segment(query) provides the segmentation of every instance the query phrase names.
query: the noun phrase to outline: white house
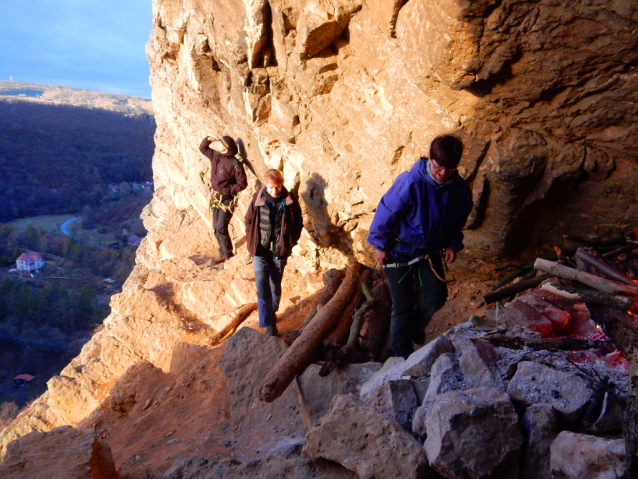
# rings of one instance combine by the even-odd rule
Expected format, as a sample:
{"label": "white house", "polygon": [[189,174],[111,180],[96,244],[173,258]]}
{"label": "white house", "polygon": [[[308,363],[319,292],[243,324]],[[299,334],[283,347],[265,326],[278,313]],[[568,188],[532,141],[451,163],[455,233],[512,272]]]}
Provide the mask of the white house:
{"label": "white house", "polygon": [[18,271],[24,271],[28,272],[37,271],[43,267],[45,263],[42,257],[39,253],[35,252],[28,252],[20,255],[16,261]]}

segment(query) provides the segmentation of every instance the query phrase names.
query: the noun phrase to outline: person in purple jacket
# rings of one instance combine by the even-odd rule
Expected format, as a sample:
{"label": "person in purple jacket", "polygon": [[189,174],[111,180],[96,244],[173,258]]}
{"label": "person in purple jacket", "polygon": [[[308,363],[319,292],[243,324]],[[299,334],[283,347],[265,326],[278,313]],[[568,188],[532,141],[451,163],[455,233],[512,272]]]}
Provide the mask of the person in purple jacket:
{"label": "person in purple jacket", "polygon": [[236,205],[238,193],[247,187],[247,178],[243,167],[240,161],[236,159],[238,149],[233,138],[229,136],[218,138],[207,136],[202,141],[199,148],[201,153],[211,160],[211,206],[213,218],[213,230],[218,243],[219,252],[220,256],[212,259],[212,263],[222,263],[233,256],[233,247],[228,228],[231,219]]}
{"label": "person in purple jacket", "polygon": [[[452,263],[463,246],[463,228],[472,207],[472,196],[469,187],[456,170],[463,152],[463,145],[460,139],[450,134],[435,138],[431,143],[429,158],[420,158],[410,171],[400,174],[390,188],[381,199],[370,228],[368,242],[376,249],[375,254],[385,273],[391,294],[392,304],[390,339],[394,355],[406,358],[414,351],[413,343],[420,345],[425,343],[425,327],[434,313],[443,306],[447,298],[447,290],[443,262]],[[419,294],[414,294],[416,285]]]}

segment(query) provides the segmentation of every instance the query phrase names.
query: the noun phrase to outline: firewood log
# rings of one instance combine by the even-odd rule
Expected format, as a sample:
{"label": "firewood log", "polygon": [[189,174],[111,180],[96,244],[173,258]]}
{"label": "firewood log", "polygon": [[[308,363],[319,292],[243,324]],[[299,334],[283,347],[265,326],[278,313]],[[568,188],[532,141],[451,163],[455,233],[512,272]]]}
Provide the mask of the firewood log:
{"label": "firewood log", "polygon": [[546,283],[541,286],[541,289],[556,295],[569,299],[586,303],[605,304],[620,310],[625,311],[629,310],[634,302],[634,299],[624,296],[610,294],[598,291],[572,287],[573,286],[550,283]]}
{"label": "firewood log", "polygon": [[324,274],[324,283],[325,285],[320,295],[316,305],[305,319],[300,328],[300,332],[312,320],[315,315],[336,293],[344,277],[345,273],[341,270],[331,269]]}
{"label": "firewood log", "polygon": [[602,278],[598,276],[571,268],[552,261],[545,260],[541,258],[537,258],[534,267],[538,270],[546,272],[558,277],[565,279],[573,280],[579,282],[597,290],[612,294],[622,293],[635,296],[638,296],[638,286],[619,283]]}
{"label": "firewood log", "polygon": [[583,261],[594,268],[607,277],[616,281],[630,285],[635,286],[634,282],[624,274],[614,268],[610,265],[595,257],[582,248],[579,248],[574,256]]}
{"label": "firewood log", "polygon": [[512,285],[484,295],[484,300],[486,304],[490,304],[505,298],[507,298],[521,292],[535,287],[552,276],[549,274],[543,274],[531,279],[519,281],[519,282]]}
{"label": "firewood log", "polygon": [[269,372],[263,380],[260,386],[260,399],[266,402],[271,402],[281,396],[295,376],[304,370],[311,360],[313,355],[325,336],[330,332],[359,282],[358,274],[360,265],[356,262],[348,267],[345,278],[332,298],[314,317],[304,329],[302,333],[286,351]]}
{"label": "firewood log", "polygon": [[235,315],[229,324],[210,339],[209,344],[214,346],[234,333],[239,326],[249,315],[253,311],[257,308],[257,303],[249,303],[239,307],[234,311]]}

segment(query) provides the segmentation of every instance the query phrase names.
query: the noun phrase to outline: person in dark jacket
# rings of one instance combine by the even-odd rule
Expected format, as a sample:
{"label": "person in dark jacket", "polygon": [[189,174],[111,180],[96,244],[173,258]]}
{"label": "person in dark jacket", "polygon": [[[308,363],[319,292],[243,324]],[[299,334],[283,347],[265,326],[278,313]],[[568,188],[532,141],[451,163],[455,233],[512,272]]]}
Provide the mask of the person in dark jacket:
{"label": "person in dark jacket", "polygon": [[[451,135],[436,137],[431,144],[429,158],[420,158],[410,171],[400,174],[379,203],[369,231],[368,241],[375,249],[376,258],[385,272],[392,300],[391,327],[391,345],[395,355],[407,358],[414,350],[413,342],[421,346],[425,341],[425,328],[431,317],[447,300],[447,291],[443,262],[452,263],[463,246],[463,228],[472,207],[471,190],[456,170],[464,149],[461,140]],[[414,285],[418,285],[419,294],[415,296]]]}
{"label": "person in dark jacket", "polygon": [[247,187],[247,179],[243,166],[235,157],[238,151],[236,144],[233,138],[229,136],[218,138],[207,136],[201,143],[199,148],[201,152],[211,160],[211,183],[212,193],[211,204],[213,215],[213,230],[218,243],[220,257],[213,258],[212,263],[222,263],[233,256],[233,247],[228,230],[228,226],[236,206],[238,193]]}
{"label": "person in dark jacket", "polygon": [[288,258],[299,239],[303,226],[301,209],[296,197],[283,186],[284,180],[282,173],[275,169],[270,169],[265,173],[264,186],[255,193],[245,216],[246,228],[247,250],[252,257],[258,300],[259,325],[266,328],[266,335],[275,336],[279,333],[276,326],[276,313],[278,309],[281,295],[281,284],[285,266]]}

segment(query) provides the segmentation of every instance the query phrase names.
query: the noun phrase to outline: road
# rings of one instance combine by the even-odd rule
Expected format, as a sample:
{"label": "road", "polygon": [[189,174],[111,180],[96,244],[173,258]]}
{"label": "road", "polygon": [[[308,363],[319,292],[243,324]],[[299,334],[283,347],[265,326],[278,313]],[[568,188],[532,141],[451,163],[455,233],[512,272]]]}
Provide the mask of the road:
{"label": "road", "polygon": [[80,216],[69,219],[60,226],[60,229],[64,235],[68,236],[72,236],[70,232],[66,228],[73,222],[82,217]]}

